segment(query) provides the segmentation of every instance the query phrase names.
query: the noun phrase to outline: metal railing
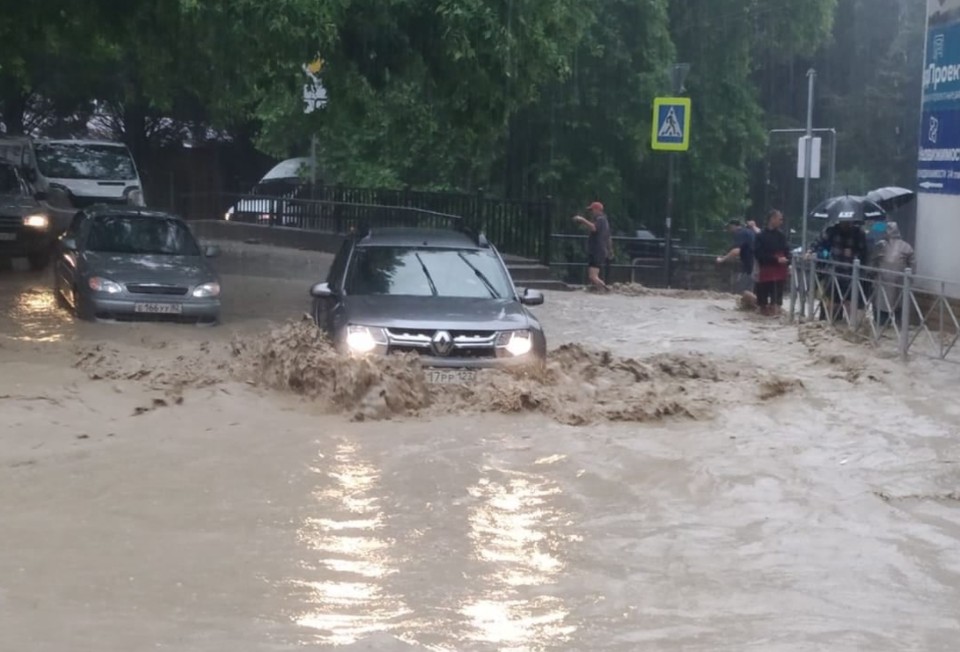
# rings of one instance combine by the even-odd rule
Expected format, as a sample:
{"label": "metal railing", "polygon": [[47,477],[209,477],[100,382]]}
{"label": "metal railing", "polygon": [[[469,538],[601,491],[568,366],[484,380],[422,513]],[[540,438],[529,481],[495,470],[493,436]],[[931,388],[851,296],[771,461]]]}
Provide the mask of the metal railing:
{"label": "metal railing", "polygon": [[912,352],[945,360],[952,355],[960,362],[960,318],[960,282],[915,275],[909,268],[902,272],[864,266],[856,259],[852,264],[821,260],[799,259],[791,266],[790,320],[822,321],[874,346],[896,347],[901,358],[906,360]]}
{"label": "metal railing", "polygon": [[503,253],[530,258],[546,263],[550,258],[553,205],[551,201],[504,200],[480,195],[348,188],[340,186],[301,186],[282,194],[196,193],[180,196],[179,212],[188,219],[228,219],[232,221],[342,234],[361,224],[373,227],[400,226],[441,227],[454,217],[471,230],[483,232]]}

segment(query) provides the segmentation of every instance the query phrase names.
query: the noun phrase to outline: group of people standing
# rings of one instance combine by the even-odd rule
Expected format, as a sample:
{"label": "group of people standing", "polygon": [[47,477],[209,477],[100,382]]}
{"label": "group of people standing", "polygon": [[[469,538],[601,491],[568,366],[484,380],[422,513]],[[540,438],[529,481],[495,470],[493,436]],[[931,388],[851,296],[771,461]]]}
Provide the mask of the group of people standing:
{"label": "group of people standing", "polygon": [[[837,316],[851,297],[849,271],[855,260],[875,270],[874,278],[864,285],[864,301],[872,299],[878,322],[885,324],[895,317],[899,306],[903,271],[916,265],[913,248],[903,240],[897,222],[878,222],[865,229],[863,223],[854,221],[841,221],[825,229],[804,255],[808,258],[837,263],[839,272],[831,286],[829,298]],[[784,218],[779,209],[767,212],[765,228],[761,229],[753,222],[730,221],[728,227],[733,239],[733,248],[725,255],[717,258],[718,265],[738,258],[740,265],[735,281],[735,292],[741,295],[743,305],[750,308],[757,306],[762,315],[775,316],[781,312],[792,257],[788,240],[782,229]]]}
{"label": "group of people standing", "polygon": [[731,220],[727,227],[733,237],[733,248],[725,255],[717,258],[717,263],[722,264],[737,257],[740,262],[740,269],[735,282],[735,291],[741,295],[744,306],[757,306],[761,314],[768,316],[777,316],[781,312],[792,256],[787,238],[782,229],[784,218],[780,210],[772,210],[767,213],[764,228],[759,228],[753,220],[744,224],[737,220]]}

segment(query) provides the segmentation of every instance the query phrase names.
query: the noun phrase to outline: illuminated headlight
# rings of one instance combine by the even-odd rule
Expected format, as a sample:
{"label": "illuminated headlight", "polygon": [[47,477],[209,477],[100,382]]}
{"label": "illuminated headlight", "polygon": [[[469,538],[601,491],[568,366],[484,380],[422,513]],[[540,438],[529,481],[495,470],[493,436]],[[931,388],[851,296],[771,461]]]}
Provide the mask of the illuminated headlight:
{"label": "illuminated headlight", "polygon": [[220,283],[214,282],[210,282],[198,286],[192,291],[192,296],[196,298],[214,298],[219,296],[221,291]]}
{"label": "illuminated headlight", "polygon": [[386,346],[387,343],[386,334],[383,329],[356,325],[349,325],[347,331],[346,343],[348,350],[352,353],[361,355],[370,353],[376,350],[378,346]]}
{"label": "illuminated headlight", "polygon": [[514,357],[526,355],[531,352],[533,345],[533,340],[531,332],[526,330],[522,331],[508,331],[500,333],[497,340],[497,347],[505,351]]}
{"label": "illuminated headlight", "polygon": [[107,279],[99,277],[90,277],[88,284],[91,290],[98,292],[109,294],[114,294],[121,293],[123,290],[119,284]]}
{"label": "illuminated headlight", "polygon": [[224,218],[225,221],[230,221],[233,214],[233,209],[231,208],[225,213]]}
{"label": "illuminated headlight", "polygon": [[128,192],[127,199],[129,204],[136,206],[145,206],[144,198],[142,190],[138,188],[135,188]]}
{"label": "illuminated headlight", "polygon": [[47,216],[38,214],[30,215],[23,218],[23,224],[27,227],[42,230],[49,228],[49,220]]}

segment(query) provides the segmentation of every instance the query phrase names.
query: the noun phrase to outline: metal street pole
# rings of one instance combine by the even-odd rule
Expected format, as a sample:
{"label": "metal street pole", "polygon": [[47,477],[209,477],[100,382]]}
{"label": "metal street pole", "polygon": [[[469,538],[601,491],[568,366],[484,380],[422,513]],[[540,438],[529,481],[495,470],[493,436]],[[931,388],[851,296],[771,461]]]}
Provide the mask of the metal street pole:
{"label": "metal street pole", "polygon": [[808,246],[808,227],[809,195],[811,168],[813,120],[814,90],[816,71],[812,68],[807,72],[808,82],[808,92],[807,123],[805,141],[804,182],[803,205],[802,234],[802,251],[806,253]]}
{"label": "metal street pole", "polygon": [[[672,220],[674,205],[675,152],[670,152],[668,156],[667,203],[665,225],[665,281],[668,288],[672,286]],[[671,71],[671,83],[674,96],[679,95],[685,91],[684,83],[690,69],[690,64],[684,63],[673,64]]]}
{"label": "metal street pole", "polygon": [[667,204],[665,226],[666,224],[665,235],[666,239],[665,244],[665,259],[666,287],[670,289],[672,282],[672,219],[674,199],[674,184],[675,152],[669,152],[668,157]]}

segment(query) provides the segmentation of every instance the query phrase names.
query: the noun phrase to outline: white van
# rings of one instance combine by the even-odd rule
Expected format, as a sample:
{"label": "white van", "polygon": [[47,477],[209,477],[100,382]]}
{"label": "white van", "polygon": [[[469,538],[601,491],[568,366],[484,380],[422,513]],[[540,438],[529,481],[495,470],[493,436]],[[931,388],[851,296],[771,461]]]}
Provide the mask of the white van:
{"label": "white van", "polygon": [[145,206],[142,186],[134,160],[126,146],[121,143],[86,140],[51,140],[22,137],[0,138],[0,157],[18,167],[54,221],[55,231],[60,232],[66,229],[76,212],[95,204],[105,204]]}
{"label": "white van", "polygon": [[299,157],[282,161],[267,172],[251,191],[250,195],[239,200],[235,205],[228,208],[224,217],[227,220],[266,224],[275,221],[284,225],[294,225],[297,221],[298,206],[282,201],[284,199],[296,199],[298,191],[304,184],[310,170],[310,158]]}

